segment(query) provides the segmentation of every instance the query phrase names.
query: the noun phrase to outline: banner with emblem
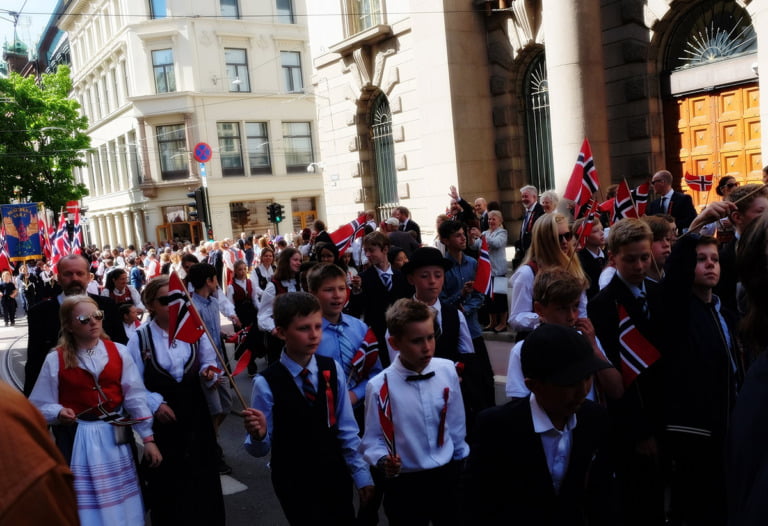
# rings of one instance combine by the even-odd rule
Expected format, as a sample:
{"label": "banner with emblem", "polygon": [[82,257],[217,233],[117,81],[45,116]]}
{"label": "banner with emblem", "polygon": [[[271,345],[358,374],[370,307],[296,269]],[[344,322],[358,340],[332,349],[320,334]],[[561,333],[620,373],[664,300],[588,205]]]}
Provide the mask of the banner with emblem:
{"label": "banner with emblem", "polygon": [[4,204],[0,206],[0,211],[5,231],[5,245],[11,261],[21,261],[42,257],[42,253],[38,221],[38,203],[26,203],[24,204]]}

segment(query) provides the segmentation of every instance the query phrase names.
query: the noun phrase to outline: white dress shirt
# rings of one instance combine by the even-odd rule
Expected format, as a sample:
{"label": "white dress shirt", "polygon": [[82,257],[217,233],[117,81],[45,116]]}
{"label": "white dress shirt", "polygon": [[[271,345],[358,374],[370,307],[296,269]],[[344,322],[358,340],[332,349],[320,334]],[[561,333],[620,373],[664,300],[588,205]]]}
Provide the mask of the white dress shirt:
{"label": "white dress shirt", "polygon": [[577,419],[574,413],[569,420],[562,431],[558,430],[552,423],[548,415],[537,403],[535,395],[531,394],[530,401],[534,430],[540,436],[547,464],[552,480],[555,493],[559,493],[560,486],[567,472],[572,445],[573,431],[577,424]]}

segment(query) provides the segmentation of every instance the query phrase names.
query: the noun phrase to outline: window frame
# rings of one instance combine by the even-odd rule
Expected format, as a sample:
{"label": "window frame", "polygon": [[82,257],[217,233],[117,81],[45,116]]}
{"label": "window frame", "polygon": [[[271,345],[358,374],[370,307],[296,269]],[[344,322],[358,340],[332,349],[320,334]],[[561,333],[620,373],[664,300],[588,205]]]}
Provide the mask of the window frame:
{"label": "window frame", "polygon": [[[158,155],[160,167],[161,177],[163,181],[176,180],[185,178],[189,176],[189,159],[188,161],[185,127],[183,123],[173,123],[175,124],[157,125],[155,128],[156,140],[158,147]],[[179,164],[178,168],[172,169],[166,164],[170,162],[172,164]],[[174,142],[176,147],[171,149]]]}
{"label": "window frame", "polygon": [[288,24],[296,24],[293,2],[292,0],[276,0],[275,5],[276,11],[276,15],[277,23]]}
{"label": "window frame", "polygon": [[[220,121],[216,123],[219,148],[220,165],[223,177],[245,176],[245,167],[243,159],[242,138],[239,121]],[[231,135],[222,135],[223,130],[222,125],[232,125],[235,134]],[[225,161],[237,158],[239,161],[239,166],[225,166]],[[226,145],[227,141],[231,141],[231,146]]]}
{"label": "window frame", "polygon": [[[247,49],[243,48],[224,48],[224,56],[225,66],[229,83],[229,92],[251,92],[248,65],[248,58]],[[242,52],[243,56],[243,62],[230,62],[232,52]],[[236,79],[240,81],[239,83],[233,83]]]}
{"label": "window frame", "polygon": [[[173,48],[162,48],[151,51],[153,75],[156,93],[172,93],[176,92],[175,66]],[[170,63],[167,62],[161,63],[156,62],[156,57],[160,56],[155,54],[168,52],[170,56]],[[158,74],[161,74],[168,89],[162,90],[160,88]]]}
{"label": "window frame", "polygon": [[[245,121],[245,143],[248,160],[249,172],[250,175],[270,175],[273,173],[272,166],[272,162],[269,145],[269,123],[264,121]],[[260,125],[262,134],[256,135],[250,135],[250,125]],[[253,159],[262,156],[266,158],[266,164],[262,163],[255,163]],[[255,149],[251,150],[251,140],[257,143]]]}
{"label": "window frame", "polygon": [[[219,0],[219,4],[220,12],[222,18],[233,19],[240,19],[239,0]],[[225,9],[230,7],[234,9],[234,15],[229,15],[225,13]],[[225,1],[228,5],[225,6]],[[229,4],[232,4],[231,7]]]}
{"label": "window frame", "polygon": [[[166,0],[149,0],[149,10],[151,19],[162,19],[167,18],[167,4]],[[160,13],[157,11],[163,11]]]}
{"label": "window frame", "polygon": [[[304,90],[302,64],[301,57],[301,53],[297,51],[289,51],[281,50],[281,70],[283,74],[283,78],[284,88],[287,93],[303,93]],[[298,64],[286,64],[286,57],[296,57]],[[296,81],[298,81],[299,87],[295,86]]]}
{"label": "window frame", "polygon": [[[312,138],[312,123],[309,121],[282,121],[283,143],[283,147],[287,173],[301,173],[305,172],[308,165],[313,162],[314,156]],[[293,125],[306,125],[307,129],[307,135],[299,134],[289,134],[289,128]],[[294,142],[307,140],[309,148],[307,152],[295,147]],[[288,160],[293,156],[297,158],[297,162],[291,163]],[[298,160],[303,157],[303,160]]]}

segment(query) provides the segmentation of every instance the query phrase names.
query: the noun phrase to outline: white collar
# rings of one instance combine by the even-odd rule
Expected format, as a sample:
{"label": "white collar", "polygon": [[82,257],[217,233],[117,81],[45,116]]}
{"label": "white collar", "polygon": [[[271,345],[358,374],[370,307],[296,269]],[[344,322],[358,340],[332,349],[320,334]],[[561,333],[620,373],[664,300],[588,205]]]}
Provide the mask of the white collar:
{"label": "white collar", "polygon": [[563,433],[575,429],[577,422],[577,418],[575,412],[568,420],[565,427],[562,431],[557,429],[552,423],[550,417],[538,403],[536,399],[535,394],[531,393],[529,400],[534,430],[538,434],[543,434],[553,430],[559,433]]}

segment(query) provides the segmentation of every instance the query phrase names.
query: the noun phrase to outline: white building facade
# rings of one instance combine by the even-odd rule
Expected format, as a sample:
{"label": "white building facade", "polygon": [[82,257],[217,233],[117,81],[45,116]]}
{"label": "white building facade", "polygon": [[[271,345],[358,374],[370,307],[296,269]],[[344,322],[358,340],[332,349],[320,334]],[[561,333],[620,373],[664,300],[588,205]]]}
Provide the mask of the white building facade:
{"label": "white building facade", "polygon": [[194,145],[207,142],[213,153],[204,169],[209,198],[211,227],[215,238],[238,237],[241,232],[261,234],[274,229],[267,221],[267,205],[273,201],[285,206],[286,217],[278,230],[282,235],[303,227],[325,212],[320,173],[309,173],[306,168],[316,160],[317,140],[314,100],[304,92],[310,78],[308,38],[303,0],[222,0],[199,2],[188,0],[75,0],[69,4],[59,26],[68,33],[72,54],[74,92],[90,122],[92,149],[85,154],[88,166],[78,174],[91,193],[83,202],[87,209],[89,241],[99,247],[189,240],[196,242],[206,234],[190,214],[188,193],[203,185],[203,168],[194,158]]}

